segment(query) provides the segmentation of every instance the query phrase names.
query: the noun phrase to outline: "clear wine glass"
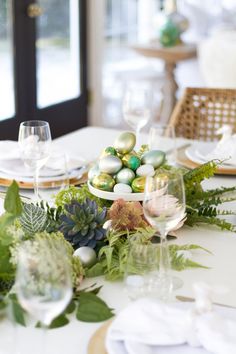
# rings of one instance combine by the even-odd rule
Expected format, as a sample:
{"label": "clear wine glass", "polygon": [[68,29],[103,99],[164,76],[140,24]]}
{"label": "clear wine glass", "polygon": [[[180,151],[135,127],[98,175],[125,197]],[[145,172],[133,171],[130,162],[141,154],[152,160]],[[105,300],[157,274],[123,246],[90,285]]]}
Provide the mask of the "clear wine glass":
{"label": "clear wine glass", "polygon": [[37,201],[39,199],[38,186],[38,181],[39,171],[41,167],[45,164],[50,154],[51,139],[51,135],[50,128],[48,122],[36,120],[26,121],[20,124],[18,140],[19,145],[21,153],[21,157],[24,163],[27,168],[33,171],[34,177],[34,187],[35,197]]}
{"label": "clear wine glass", "polygon": [[[19,303],[35,320],[40,322],[44,330],[44,336],[48,327],[51,323],[53,319],[60,315],[70,302],[72,295],[72,286],[71,271],[65,247],[58,241],[40,238],[38,236],[37,240],[31,241],[25,241],[20,248],[18,258],[18,263],[16,275],[16,291]],[[42,343],[43,347],[41,353],[45,352],[45,337]]]}
{"label": "clear wine glass", "polygon": [[171,171],[160,170],[152,177],[147,177],[145,187],[145,195],[143,204],[144,214],[149,223],[159,232],[161,241],[160,245],[159,268],[160,297],[167,300],[174,286],[177,288],[181,286],[183,281],[177,278],[173,279],[170,275],[170,259],[166,236],[171,230],[175,229],[185,216],[185,193],[182,175]]}
{"label": "clear wine glass", "polygon": [[175,129],[173,125],[169,124],[161,124],[157,123],[159,124],[153,124],[150,128],[148,138],[148,143],[150,150],[161,150],[166,152],[166,156],[167,162],[170,165],[175,165],[176,163],[176,142]]}
{"label": "clear wine glass", "polygon": [[123,102],[123,111],[124,119],[131,128],[135,131],[136,135],[137,145],[139,145],[139,137],[141,129],[150,121],[151,117],[151,97],[150,90],[143,88],[130,87],[126,91]]}

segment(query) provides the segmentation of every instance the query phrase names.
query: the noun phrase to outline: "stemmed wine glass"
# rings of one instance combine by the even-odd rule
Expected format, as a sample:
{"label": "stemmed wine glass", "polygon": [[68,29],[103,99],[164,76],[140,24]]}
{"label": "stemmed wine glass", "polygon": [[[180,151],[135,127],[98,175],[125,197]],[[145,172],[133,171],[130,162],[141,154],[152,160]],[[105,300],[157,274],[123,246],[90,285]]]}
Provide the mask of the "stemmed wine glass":
{"label": "stemmed wine glass", "polygon": [[145,88],[137,87],[139,88],[131,87],[126,91],[123,102],[123,113],[124,119],[133,130],[135,130],[136,136],[137,146],[139,142],[139,135],[142,128],[150,121],[151,117],[151,96],[150,91]]}
{"label": "stemmed wine glass", "polygon": [[[16,289],[18,300],[21,305],[36,321],[40,321],[41,325],[45,330],[51,323],[53,319],[60,315],[70,302],[72,295],[72,285],[71,272],[65,247],[59,241],[37,238],[37,240],[23,242],[19,250],[18,259],[18,263],[16,275]],[[45,337],[42,346],[45,347]],[[45,352],[43,349],[41,352]]]}
{"label": "stemmed wine glass", "polygon": [[158,279],[160,286],[160,297],[164,300],[168,298],[174,285],[175,288],[180,287],[182,282],[179,278],[179,285],[178,282],[178,278],[173,279],[170,275],[170,257],[166,238],[168,233],[169,232],[177,227],[177,225],[181,222],[185,215],[185,193],[182,175],[173,171],[160,170],[152,177],[148,176],[146,180],[144,201],[143,204],[144,214],[149,223],[160,233],[160,241],[159,272]]}
{"label": "stemmed wine glass", "polygon": [[37,201],[39,199],[38,186],[39,169],[45,164],[50,154],[51,139],[51,135],[50,128],[48,122],[37,120],[33,120],[31,121],[25,121],[20,124],[18,140],[19,145],[22,155],[21,157],[26,167],[33,170],[34,176],[34,187],[35,197]]}

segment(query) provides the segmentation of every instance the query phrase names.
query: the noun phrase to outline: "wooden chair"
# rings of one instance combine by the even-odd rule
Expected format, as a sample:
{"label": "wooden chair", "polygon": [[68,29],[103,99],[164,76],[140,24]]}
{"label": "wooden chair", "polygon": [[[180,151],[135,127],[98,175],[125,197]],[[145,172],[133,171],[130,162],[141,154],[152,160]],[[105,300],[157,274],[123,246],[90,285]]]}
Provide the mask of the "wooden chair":
{"label": "wooden chair", "polygon": [[223,125],[229,125],[233,127],[234,132],[236,132],[236,90],[232,89],[194,88],[186,88],[183,96],[176,105],[170,119],[170,124],[174,125],[176,131],[176,135],[190,139],[195,139],[205,141],[210,141],[219,140],[219,135],[216,134],[217,130]]}

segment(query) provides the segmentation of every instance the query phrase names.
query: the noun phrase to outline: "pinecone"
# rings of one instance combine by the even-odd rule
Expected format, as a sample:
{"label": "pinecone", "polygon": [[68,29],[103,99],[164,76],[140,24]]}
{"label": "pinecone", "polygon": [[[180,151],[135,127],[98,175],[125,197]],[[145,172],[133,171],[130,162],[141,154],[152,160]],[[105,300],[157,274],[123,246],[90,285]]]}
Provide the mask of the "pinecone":
{"label": "pinecone", "polygon": [[105,237],[106,231],[102,226],[105,221],[107,211],[105,207],[99,212],[97,203],[87,198],[85,202],[81,203],[74,201],[64,206],[66,213],[60,216],[60,220],[61,224],[59,228],[64,235],[65,239],[71,243],[74,249],[84,246],[95,248],[97,244],[97,241],[101,240]]}

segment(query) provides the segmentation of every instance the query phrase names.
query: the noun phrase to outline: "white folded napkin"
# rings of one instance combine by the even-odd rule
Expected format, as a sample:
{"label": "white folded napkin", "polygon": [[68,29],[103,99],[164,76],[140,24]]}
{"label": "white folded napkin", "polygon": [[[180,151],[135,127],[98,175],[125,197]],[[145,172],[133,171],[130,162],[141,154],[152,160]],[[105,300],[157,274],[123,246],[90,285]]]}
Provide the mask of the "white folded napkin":
{"label": "white folded napkin", "polygon": [[217,132],[217,134],[222,134],[221,138],[214,148],[210,152],[206,154],[202,154],[201,152],[197,150],[196,152],[199,157],[205,161],[210,161],[208,160],[216,159],[224,161],[225,166],[226,165],[232,165],[236,166],[236,134],[232,134],[232,127],[231,127],[227,125],[223,125]]}
{"label": "white folded napkin", "polygon": [[208,353],[223,354],[236,354],[236,311],[231,309],[223,309],[215,306],[212,311],[198,312],[188,304],[174,303],[176,304],[165,304],[152,299],[143,298],[132,303],[117,316],[109,328],[106,339],[106,347],[109,354],[156,354],[173,353],[204,354]]}

